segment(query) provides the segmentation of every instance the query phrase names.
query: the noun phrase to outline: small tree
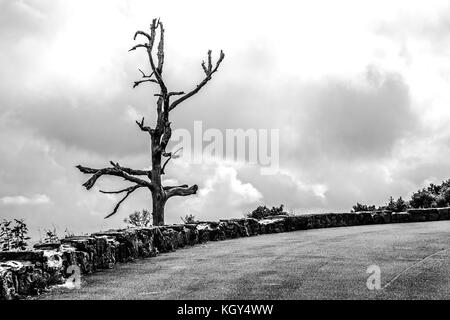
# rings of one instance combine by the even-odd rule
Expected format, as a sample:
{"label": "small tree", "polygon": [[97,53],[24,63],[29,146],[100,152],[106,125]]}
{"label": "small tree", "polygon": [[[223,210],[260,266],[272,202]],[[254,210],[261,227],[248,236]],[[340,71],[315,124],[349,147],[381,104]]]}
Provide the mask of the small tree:
{"label": "small tree", "polygon": [[151,226],[152,217],[150,212],[148,210],[144,209],[141,211],[136,211],[133,213],[129,215],[129,217],[124,219],[124,222],[132,226],[137,227],[147,227]]}
{"label": "small tree", "polygon": [[13,236],[12,238],[12,231],[10,226],[12,222],[13,221],[9,221],[5,220],[1,223],[0,230],[0,242],[1,250],[3,251],[7,251],[11,249]]}
{"label": "small tree", "polygon": [[413,194],[410,203],[411,207],[416,208],[430,208],[435,201],[435,197],[430,191],[430,190],[423,189],[418,191]]}
{"label": "small tree", "polygon": [[[164,46],[164,28],[161,21],[154,19],[150,26],[150,34],[143,31],[137,31],[134,36],[134,41],[139,36],[145,38],[146,42],[134,46],[129,50],[143,49],[147,54],[151,70],[148,75],[139,69],[142,75],[142,80],[134,81],[134,88],[144,83],[155,84],[159,87],[159,93],[155,94],[157,98],[155,123],[153,127],[145,125],[144,119],[136,121],[137,126],[143,133],[147,134],[151,143],[151,170],[139,170],[125,167],[116,162],[110,161],[111,167],[96,169],[78,165],[77,167],[82,173],[93,175],[82,185],[88,190],[92,188],[100,177],[106,175],[120,177],[131,183],[130,187],[117,191],[100,191],[104,193],[118,194],[126,194],[117,204],[111,213],[106,218],[116,213],[120,205],[132,193],[138,189],[143,188],[150,191],[152,199],[152,207],[153,225],[164,225],[164,210],[166,202],[171,198],[177,196],[187,196],[196,194],[199,186],[193,185],[163,186],[161,176],[165,174],[166,165],[172,159],[174,154],[165,150],[171,138],[172,132],[169,116],[181,104],[196,94],[211,80],[213,75],[218,71],[219,67],[225,56],[221,50],[217,63],[213,64],[211,49],[207,54],[207,62],[203,61],[201,65],[205,76],[194,88],[186,93],[182,91],[170,91],[163,76],[163,66],[165,61]],[[159,32],[159,42],[156,48],[157,29]],[[157,60],[154,59],[155,46]]]}
{"label": "small tree", "polygon": [[408,207],[408,206],[407,202],[404,201],[401,196],[397,199],[397,200],[395,204],[395,210],[392,210],[396,212],[401,212],[405,211]]}
{"label": "small tree", "polygon": [[14,219],[15,221],[15,225],[12,229],[13,239],[13,249],[24,250],[27,248],[27,241],[31,238],[27,236],[28,230],[28,228],[23,219],[17,220],[19,219]]}
{"label": "small tree", "polygon": [[15,250],[26,250],[27,246],[28,246],[27,241],[31,238],[27,236],[28,228],[23,219],[14,219],[14,226],[11,225],[12,221],[5,220],[1,223],[0,232],[0,247],[2,251]]}
{"label": "small tree", "polygon": [[389,201],[386,207],[386,209],[392,211],[396,211],[396,206],[397,204],[393,197],[391,196],[389,199]]}

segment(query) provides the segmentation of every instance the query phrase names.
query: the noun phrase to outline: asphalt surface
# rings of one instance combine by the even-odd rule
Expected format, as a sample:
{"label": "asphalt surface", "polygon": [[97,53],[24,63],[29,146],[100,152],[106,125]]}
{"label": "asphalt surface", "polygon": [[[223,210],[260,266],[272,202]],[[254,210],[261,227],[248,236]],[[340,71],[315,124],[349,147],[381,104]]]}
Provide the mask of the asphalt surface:
{"label": "asphalt surface", "polygon": [[[80,289],[56,288],[38,299],[450,299],[450,221],[433,222],[346,227],[308,230],[235,239],[199,245],[160,255],[156,257],[118,265],[113,269],[83,277]],[[378,265],[381,272],[381,290],[368,290],[366,283],[370,274],[365,272],[370,265]]]}

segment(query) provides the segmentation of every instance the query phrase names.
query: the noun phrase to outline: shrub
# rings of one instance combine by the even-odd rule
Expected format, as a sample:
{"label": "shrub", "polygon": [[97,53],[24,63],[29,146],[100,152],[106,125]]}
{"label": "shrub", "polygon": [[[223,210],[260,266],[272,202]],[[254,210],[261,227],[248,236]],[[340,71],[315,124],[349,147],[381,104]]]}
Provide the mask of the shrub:
{"label": "shrub", "polygon": [[446,206],[450,204],[450,187],[445,188],[442,193],[442,197],[443,197],[446,203],[445,206],[446,204]]}
{"label": "shrub", "polygon": [[[412,194],[410,201],[404,201],[401,196],[395,201],[393,197],[390,197],[387,205],[382,207],[378,207],[378,209],[386,209],[395,212],[402,212],[411,207],[414,208],[440,208],[450,206],[450,179],[444,181],[439,185],[437,185],[432,183],[427,187],[420,190]],[[353,208],[352,212],[361,211],[376,211],[375,206],[369,206],[358,203]]]}
{"label": "shrub", "polygon": [[389,199],[389,201],[386,207],[384,208],[391,211],[395,211],[396,209],[396,202],[393,198],[392,195]]}
{"label": "shrub", "polygon": [[180,217],[180,218],[184,224],[192,224],[196,222],[195,217],[195,216],[191,214],[187,214],[184,218],[182,217]]}
{"label": "shrub", "polygon": [[11,249],[12,241],[12,233],[10,225],[11,225],[12,221],[9,221],[5,220],[1,223],[0,228],[0,248],[2,251],[6,251]]}
{"label": "shrub", "polygon": [[438,195],[439,195],[442,189],[442,186],[440,185],[436,185],[432,183],[427,187],[426,191],[427,191],[433,195],[437,196]]}
{"label": "shrub", "polygon": [[440,194],[441,195],[436,196],[435,201],[433,204],[433,207],[441,208],[442,207],[446,207],[448,205],[448,201],[446,199],[444,195]]}
{"label": "shrub", "polygon": [[27,246],[28,246],[27,241],[31,238],[27,236],[28,228],[23,219],[14,219],[14,225],[12,225],[12,221],[5,220],[1,223],[0,230],[0,248],[2,251],[15,250],[26,250]]}
{"label": "shrub", "polygon": [[258,219],[259,220],[269,216],[274,216],[287,214],[284,211],[284,205],[281,204],[280,207],[272,207],[272,209],[270,209],[265,206],[260,206],[247,215],[247,217],[252,218]]}
{"label": "shrub", "polygon": [[403,200],[402,197],[400,197],[395,201],[392,196],[391,196],[388,203],[385,207],[380,207],[380,209],[384,209],[389,210],[395,212],[401,212],[405,211],[408,207],[408,203]]}
{"label": "shrub", "polygon": [[141,211],[136,211],[133,213],[129,215],[129,217],[124,219],[124,222],[130,225],[130,226],[139,227],[147,227],[152,225],[152,215],[148,210],[144,209]]}
{"label": "shrub", "polygon": [[54,226],[53,230],[44,230],[45,232],[44,243],[52,243],[59,242],[59,238],[57,234],[56,228]]}
{"label": "shrub", "polygon": [[65,230],[65,236],[63,237],[67,238],[74,237],[75,235],[75,233],[67,228]]}
{"label": "shrub", "polygon": [[[423,189],[418,191],[413,194],[410,203],[411,207],[416,208],[429,208],[433,206],[433,203],[435,203],[436,197],[430,190],[430,187],[427,189]],[[435,191],[434,186],[431,190]]]}
{"label": "shrub", "polygon": [[375,211],[376,209],[375,205],[371,205],[369,206],[358,203],[351,208],[353,208],[352,210],[353,212],[370,211]]}
{"label": "shrub", "polygon": [[409,206],[408,203],[403,200],[402,197],[399,197],[396,202],[395,205],[395,210],[392,211],[397,212],[402,212],[406,210]]}

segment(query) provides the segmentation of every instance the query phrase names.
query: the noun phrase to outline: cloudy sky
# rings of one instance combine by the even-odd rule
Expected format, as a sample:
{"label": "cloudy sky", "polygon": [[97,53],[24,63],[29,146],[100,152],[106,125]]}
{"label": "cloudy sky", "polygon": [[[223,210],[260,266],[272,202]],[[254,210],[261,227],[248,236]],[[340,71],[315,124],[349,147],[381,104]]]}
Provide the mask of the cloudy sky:
{"label": "cloudy sky", "polygon": [[[135,29],[147,29],[152,18],[160,16],[166,28],[166,53],[165,78],[173,91],[188,90],[203,78],[200,63],[208,49],[225,51],[226,57],[219,71],[205,90],[176,109],[172,114],[173,127],[192,129],[194,121],[202,119],[204,128],[280,128],[280,171],[274,175],[261,175],[258,166],[217,161],[203,166],[180,161],[171,163],[166,179],[200,186],[198,196],[171,199],[166,208],[166,223],[179,222],[181,217],[190,212],[200,218],[239,217],[259,204],[276,205],[282,203],[292,212],[347,211],[356,201],[383,205],[390,195],[408,197],[414,191],[428,183],[450,178],[450,82],[450,6],[447,1],[244,1],[110,1],[0,0],[0,218],[25,218],[33,235],[44,229],[56,227],[58,231],[85,232],[123,226],[122,219],[135,210],[151,207],[149,193],[144,190],[134,193],[113,218],[105,220],[118,198],[86,190],[80,185],[88,178],[74,169],[77,164],[103,168],[111,159],[133,168],[149,167],[148,142],[134,122],[138,116],[153,117],[154,90],[150,85],[132,89],[131,83],[139,77],[138,68],[149,68],[143,52],[128,53]],[[125,184],[112,178],[101,180],[97,187],[113,190]]]}

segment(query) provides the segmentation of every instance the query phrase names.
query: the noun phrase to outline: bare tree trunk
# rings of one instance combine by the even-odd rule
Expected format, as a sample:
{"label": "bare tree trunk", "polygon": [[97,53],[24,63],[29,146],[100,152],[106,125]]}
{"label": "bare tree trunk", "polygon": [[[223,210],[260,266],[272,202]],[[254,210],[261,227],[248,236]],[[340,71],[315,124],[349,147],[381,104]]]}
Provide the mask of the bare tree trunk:
{"label": "bare tree trunk", "polygon": [[155,133],[152,139],[152,170],[151,179],[154,186],[152,193],[152,204],[153,212],[152,210],[153,220],[153,225],[155,226],[164,225],[164,208],[166,200],[165,193],[161,181],[161,152],[158,150],[159,146],[158,141],[160,137]]}
{"label": "bare tree trunk", "polygon": [[164,214],[165,200],[160,198],[164,196],[163,195],[155,192],[152,195],[152,203],[153,213],[152,211],[153,219],[153,225],[156,226],[164,225]]}

